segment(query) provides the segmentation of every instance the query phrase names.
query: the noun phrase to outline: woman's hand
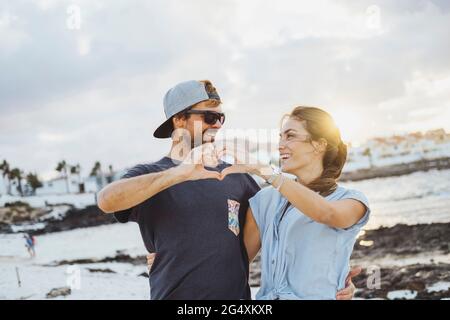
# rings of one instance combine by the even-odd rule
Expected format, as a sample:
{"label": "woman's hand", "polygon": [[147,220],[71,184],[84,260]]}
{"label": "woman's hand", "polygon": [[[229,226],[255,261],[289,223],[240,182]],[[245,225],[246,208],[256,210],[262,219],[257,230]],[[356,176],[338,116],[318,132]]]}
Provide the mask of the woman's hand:
{"label": "woman's hand", "polygon": [[233,157],[234,161],[234,164],[224,169],[221,173],[221,179],[224,179],[228,174],[241,173],[247,173],[254,174],[260,176],[264,178],[272,174],[273,170],[269,165],[261,163],[257,158],[251,156],[249,152],[245,150],[225,146],[218,154],[220,158],[226,155]]}
{"label": "woman's hand", "polygon": [[149,253],[147,256],[147,265],[149,272],[150,272],[152,265],[153,265],[156,254],[157,253]]}

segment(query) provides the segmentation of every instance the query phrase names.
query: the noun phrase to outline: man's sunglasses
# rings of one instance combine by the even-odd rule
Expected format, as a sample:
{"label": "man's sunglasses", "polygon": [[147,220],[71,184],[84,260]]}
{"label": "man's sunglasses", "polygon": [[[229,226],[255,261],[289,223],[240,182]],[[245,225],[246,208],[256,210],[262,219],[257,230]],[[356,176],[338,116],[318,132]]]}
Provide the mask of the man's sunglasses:
{"label": "man's sunglasses", "polygon": [[218,120],[223,125],[225,121],[225,114],[223,113],[216,112],[212,111],[194,110],[189,110],[184,113],[189,114],[198,114],[203,115],[204,122],[207,124],[212,125],[216,124]]}

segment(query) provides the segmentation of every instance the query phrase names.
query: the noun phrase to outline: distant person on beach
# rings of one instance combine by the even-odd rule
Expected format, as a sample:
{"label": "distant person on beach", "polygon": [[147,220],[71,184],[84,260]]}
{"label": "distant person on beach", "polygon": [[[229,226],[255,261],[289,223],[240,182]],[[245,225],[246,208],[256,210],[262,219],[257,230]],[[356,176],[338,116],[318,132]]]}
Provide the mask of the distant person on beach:
{"label": "distant person on beach", "polygon": [[26,247],[29,254],[30,254],[30,258],[34,258],[36,254],[35,251],[35,240],[34,236],[31,236],[27,233],[23,235],[23,236],[25,240],[25,247]]}
{"label": "distant person on beach", "polygon": [[[154,131],[155,138],[172,138],[172,147],[168,154],[157,162],[135,165],[121,179],[106,186],[96,196],[98,206],[104,213],[113,213],[117,220],[124,223],[130,221],[137,222],[145,245],[148,251],[156,254],[150,273],[151,299],[251,299],[248,282],[249,270],[249,258],[244,245],[243,232],[249,201],[261,189],[248,173],[230,175],[223,179],[220,172],[231,165],[222,161],[214,145],[215,135],[225,122],[225,115],[221,109],[221,99],[210,81],[191,81],[181,82],[168,91],[164,98],[164,109],[167,120]],[[354,285],[349,281],[347,287],[337,294],[337,298],[351,299],[354,291]]]}

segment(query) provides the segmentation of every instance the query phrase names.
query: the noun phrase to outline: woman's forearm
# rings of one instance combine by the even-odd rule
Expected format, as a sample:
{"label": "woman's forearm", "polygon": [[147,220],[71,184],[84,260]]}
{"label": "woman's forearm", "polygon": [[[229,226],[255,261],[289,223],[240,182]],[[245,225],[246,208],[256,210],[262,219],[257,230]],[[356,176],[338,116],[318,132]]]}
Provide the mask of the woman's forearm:
{"label": "woman's forearm", "polygon": [[330,224],[334,213],[334,209],[332,205],[320,195],[296,181],[279,176],[272,184],[276,189],[282,182],[282,184],[279,190],[282,195],[295,207],[312,219],[318,222],[326,224]]}
{"label": "woman's forearm", "polygon": [[345,199],[333,201],[328,201],[322,196],[301,184],[295,181],[289,179],[283,178],[280,176],[271,184],[276,188],[280,186],[279,190],[284,197],[288,199],[293,206],[312,219],[320,223],[336,228],[346,228],[350,227],[359,221],[364,215],[366,211],[366,208],[364,204],[357,200],[351,199]]}

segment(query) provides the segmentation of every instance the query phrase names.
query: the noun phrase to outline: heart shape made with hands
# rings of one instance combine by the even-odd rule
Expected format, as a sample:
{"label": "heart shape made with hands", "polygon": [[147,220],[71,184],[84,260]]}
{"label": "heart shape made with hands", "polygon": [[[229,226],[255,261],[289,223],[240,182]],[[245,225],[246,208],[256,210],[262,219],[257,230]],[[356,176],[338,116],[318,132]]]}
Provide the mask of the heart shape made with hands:
{"label": "heart shape made with hands", "polygon": [[[251,157],[249,153],[241,149],[233,148],[228,148],[225,146],[218,148],[211,143],[207,143],[193,149],[188,156],[190,158],[183,163],[187,164],[195,164],[203,167],[202,170],[204,174],[203,178],[215,178],[222,181],[228,174],[247,173],[251,173],[259,175],[270,175],[274,172],[270,166],[259,163],[256,159]],[[233,157],[234,163],[224,169],[220,172],[206,169],[206,167],[214,168],[218,166],[225,156]]]}

